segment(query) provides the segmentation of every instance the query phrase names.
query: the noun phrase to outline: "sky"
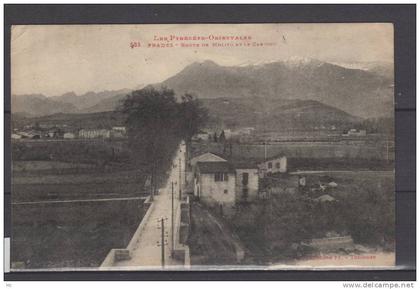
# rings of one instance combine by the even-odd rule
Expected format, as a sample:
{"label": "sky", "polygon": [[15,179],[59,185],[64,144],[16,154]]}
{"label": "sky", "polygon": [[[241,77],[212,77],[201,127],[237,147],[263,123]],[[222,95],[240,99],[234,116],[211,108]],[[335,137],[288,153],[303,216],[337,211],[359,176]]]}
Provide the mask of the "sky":
{"label": "sky", "polygon": [[[393,25],[376,23],[368,24],[359,24],[207,24],[143,25],[17,25],[12,27],[11,48],[11,62],[12,94],[26,94],[39,93],[48,96],[60,95],[69,92],[80,94],[92,91],[115,90],[125,88],[136,88],[149,84],[161,82],[177,73],[190,63],[211,60],[221,65],[229,66],[270,61],[285,60],[292,58],[312,58],[333,63],[393,62]],[[169,40],[170,35],[180,37],[200,36],[206,39],[201,41]],[[245,40],[214,40],[219,36],[232,36],[245,37]],[[148,47],[149,43],[165,43],[179,46],[160,48]],[[183,43],[209,44],[209,47],[179,47]],[[213,43],[250,44],[250,46],[223,46],[213,47]],[[134,43],[140,43],[140,47],[129,47]],[[154,40],[167,37],[169,41]],[[253,43],[262,43],[262,46],[253,46]]]}

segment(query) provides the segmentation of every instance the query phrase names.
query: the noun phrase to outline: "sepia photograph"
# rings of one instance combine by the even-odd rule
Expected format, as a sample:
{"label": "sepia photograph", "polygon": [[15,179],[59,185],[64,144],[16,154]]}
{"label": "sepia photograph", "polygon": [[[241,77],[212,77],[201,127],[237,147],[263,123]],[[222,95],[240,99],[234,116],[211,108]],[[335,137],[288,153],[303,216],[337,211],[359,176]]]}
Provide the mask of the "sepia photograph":
{"label": "sepia photograph", "polygon": [[394,120],[394,27],[392,23],[279,23],[275,24],[106,24],[84,25],[13,25],[11,29],[11,146],[12,166],[10,271],[135,270],[331,270],[352,269],[387,270],[395,268],[395,155]]}

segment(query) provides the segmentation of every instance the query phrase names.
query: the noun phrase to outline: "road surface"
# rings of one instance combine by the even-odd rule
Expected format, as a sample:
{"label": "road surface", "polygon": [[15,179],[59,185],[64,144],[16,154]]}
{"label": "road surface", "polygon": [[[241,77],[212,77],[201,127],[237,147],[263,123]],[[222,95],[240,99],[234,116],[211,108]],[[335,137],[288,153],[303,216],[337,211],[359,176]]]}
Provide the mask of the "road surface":
{"label": "road surface", "polygon": [[186,146],[182,141],[178,149],[169,173],[169,177],[164,187],[159,189],[159,194],[154,197],[154,207],[142,232],[131,254],[131,259],[114,263],[114,267],[123,268],[130,270],[138,269],[139,270],[151,270],[162,269],[161,256],[162,258],[160,243],[161,237],[160,221],[163,217],[165,225],[165,233],[167,233],[165,249],[165,269],[169,269],[182,266],[180,262],[171,258],[171,252],[172,246],[171,238],[172,234],[171,223],[172,193],[172,181],[174,184],[174,205],[175,211],[174,216],[176,216],[179,202],[179,182],[184,179],[185,168]]}

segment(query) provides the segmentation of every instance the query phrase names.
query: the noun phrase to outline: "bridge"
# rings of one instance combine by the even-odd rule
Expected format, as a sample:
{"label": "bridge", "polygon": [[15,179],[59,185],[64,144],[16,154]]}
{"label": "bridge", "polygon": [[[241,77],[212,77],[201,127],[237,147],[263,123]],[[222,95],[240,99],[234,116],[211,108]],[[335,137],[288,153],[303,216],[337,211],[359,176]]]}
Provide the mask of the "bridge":
{"label": "bridge", "polygon": [[169,175],[167,182],[152,199],[148,198],[149,208],[127,247],[122,249],[117,248],[110,251],[100,267],[101,270],[133,270],[182,269],[189,266],[189,248],[185,244],[187,232],[186,228],[189,216],[189,202],[182,192],[186,161],[186,146],[183,141],[179,146],[168,175]]}

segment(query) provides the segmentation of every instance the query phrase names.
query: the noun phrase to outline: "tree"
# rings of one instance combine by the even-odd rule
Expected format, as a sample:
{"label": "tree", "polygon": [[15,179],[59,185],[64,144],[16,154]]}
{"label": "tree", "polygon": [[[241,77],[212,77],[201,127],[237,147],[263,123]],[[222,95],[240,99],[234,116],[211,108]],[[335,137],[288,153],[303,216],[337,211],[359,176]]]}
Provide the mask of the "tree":
{"label": "tree", "polygon": [[191,140],[192,136],[198,133],[203,126],[207,123],[208,119],[208,111],[203,107],[198,99],[189,94],[184,94],[186,95],[181,96],[181,102],[179,106],[179,110],[181,123],[180,126],[182,135],[184,139],[188,142]]}
{"label": "tree", "polygon": [[186,143],[187,147],[187,153],[188,153],[192,137],[199,132],[202,127],[207,123],[208,119],[208,111],[203,107],[198,99],[189,94],[184,94],[186,95],[181,96],[181,102],[179,105],[179,118],[180,122],[179,126],[181,134]]}
{"label": "tree", "polygon": [[181,97],[181,102],[177,101],[174,91],[166,88],[158,89],[151,87],[147,87],[143,89],[135,91],[128,95],[121,105],[120,110],[126,117],[126,122],[129,145],[133,153],[132,159],[138,167],[145,168],[151,177],[152,189],[153,194],[157,183],[157,177],[164,174],[169,166],[178,144],[181,139],[185,139],[188,143],[191,138],[200,128],[205,122],[207,118],[207,113],[200,105],[199,101],[188,94]]}
{"label": "tree", "polygon": [[179,140],[176,135],[176,128],[178,116],[178,109],[174,92],[167,89],[157,90],[151,87],[135,91],[128,95],[123,104],[121,110],[126,116],[126,122],[129,145],[133,153],[133,160],[137,167],[145,168],[151,176],[152,188],[152,197],[155,190],[157,180],[157,176],[168,164]]}
{"label": "tree", "polygon": [[226,139],[224,130],[223,129],[219,137],[219,141],[223,143],[224,143]]}

